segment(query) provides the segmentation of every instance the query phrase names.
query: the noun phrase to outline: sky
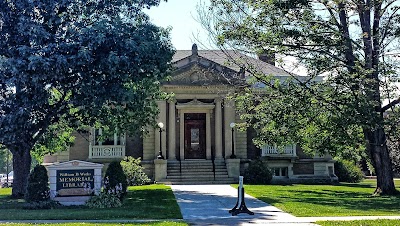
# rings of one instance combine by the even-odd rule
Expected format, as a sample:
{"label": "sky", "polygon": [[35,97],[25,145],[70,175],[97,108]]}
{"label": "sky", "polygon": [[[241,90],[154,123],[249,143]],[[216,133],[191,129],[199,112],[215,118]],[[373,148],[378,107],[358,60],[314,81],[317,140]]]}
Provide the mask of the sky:
{"label": "sky", "polygon": [[[162,1],[158,7],[153,7],[149,10],[144,10],[150,17],[151,22],[158,26],[165,27],[172,27],[171,37],[173,46],[178,50],[190,50],[193,44],[196,43],[199,49],[215,49],[212,44],[210,44],[207,31],[204,30],[201,25],[196,19],[197,15],[197,5],[209,5],[209,0],[169,0],[166,2],[162,0]],[[283,68],[293,73],[300,75],[307,75],[305,68],[293,66],[294,59],[287,58],[289,59],[285,59],[286,64]]]}
{"label": "sky", "polygon": [[158,7],[152,7],[151,9],[146,11],[150,17],[150,19],[155,25],[160,26],[165,28],[169,26],[172,27],[171,37],[172,39],[172,43],[177,50],[190,50],[193,43],[198,44],[199,49],[202,49],[202,44],[205,45],[208,43],[207,34],[201,26],[199,22],[196,21],[197,14],[196,7],[200,2],[204,3],[208,3],[208,0],[168,0],[168,2],[162,1]]}

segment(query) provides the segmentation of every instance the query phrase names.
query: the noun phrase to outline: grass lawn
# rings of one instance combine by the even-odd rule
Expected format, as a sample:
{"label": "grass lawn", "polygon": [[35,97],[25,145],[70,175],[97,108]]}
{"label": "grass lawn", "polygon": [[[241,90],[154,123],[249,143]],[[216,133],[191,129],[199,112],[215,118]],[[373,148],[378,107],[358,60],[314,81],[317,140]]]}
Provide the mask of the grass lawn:
{"label": "grass lawn", "polygon": [[[364,180],[363,182],[355,184],[346,183],[342,183],[338,185],[301,185],[297,184],[293,185],[245,185],[245,192],[255,197],[296,216],[302,217],[311,216],[350,216],[393,215],[400,215],[400,195],[391,197],[385,196],[371,196],[375,189],[375,180]],[[396,179],[395,184],[400,191],[400,181]]]}
{"label": "grass lawn", "polygon": [[50,224],[38,224],[18,223],[10,223],[0,224],[0,226],[33,226],[37,225],[44,226],[112,226],[116,225],[127,226],[139,225],[144,226],[186,226],[189,224],[182,222],[173,222],[163,221],[165,222],[160,222],[140,223],[125,223],[121,224],[115,223],[70,223]]}
{"label": "grass lawn", "polygon": [[0,220],[28,220],[32,219],[39,220],[50,220],[54,219],[61,220],[81,220],[90,219],[95,220],[110,219],[181,219],[182,217],[179,207],[175,200],[172,190],[168,186],[162,185],[148,185],[146,186],[141,186],[129,187],[127,197],[124,201],[123,206],[118,208],[102,209],[90,209],[86,207],[61,207],[57,209],[43,210],[27,210],[22,208],[24,200],[20,200],[10,199],[11,189],[7,188],[0,189]]}
{"label": "grass lawn", "polygon": [[322,226],[355,226],[353,225],[360,226],[396,226],[400,225],[400,220],[391,220],[381,219],[379,220],[366,220],[346,221],[317,221],[316,223]]}

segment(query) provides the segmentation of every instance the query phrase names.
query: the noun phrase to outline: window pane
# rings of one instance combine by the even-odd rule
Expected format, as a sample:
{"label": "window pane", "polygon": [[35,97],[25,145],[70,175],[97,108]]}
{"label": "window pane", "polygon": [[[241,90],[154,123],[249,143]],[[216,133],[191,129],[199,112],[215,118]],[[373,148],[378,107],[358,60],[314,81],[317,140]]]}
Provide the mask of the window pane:
{"label": "window pane", "polygon": [[280,168],[274,168],[274,175],[276,176],[280,176]]}
{"label": "window pane", "polygon": [[280,176],[283,176],[287,177],[288,173],[286,172],[288,172],[288,168],[286,167],[282,168],[281,169],[282,175]]}
{"label": "window pane", "polygon": [[199,135],[200,131],[199,128],[191,128],[191,150],[197,150],[195,151],[199,150],[200,146],[199,145]]}

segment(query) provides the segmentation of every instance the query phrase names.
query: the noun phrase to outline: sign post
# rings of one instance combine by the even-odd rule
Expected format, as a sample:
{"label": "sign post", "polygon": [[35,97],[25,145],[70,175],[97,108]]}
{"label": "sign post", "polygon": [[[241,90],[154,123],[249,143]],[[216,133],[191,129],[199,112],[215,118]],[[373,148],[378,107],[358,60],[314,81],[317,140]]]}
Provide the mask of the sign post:
{"label": "sign post", "polygon": [[250,211],[246,206],[244,198],[244,194],[243,180],[243,176],[239,176],[239,180],[238,197],[237,202],[235,206],[228,212],[232,214],[232,216],[235,216],[241,213],[246,213],[250,215],[254,215],[254,212]]}

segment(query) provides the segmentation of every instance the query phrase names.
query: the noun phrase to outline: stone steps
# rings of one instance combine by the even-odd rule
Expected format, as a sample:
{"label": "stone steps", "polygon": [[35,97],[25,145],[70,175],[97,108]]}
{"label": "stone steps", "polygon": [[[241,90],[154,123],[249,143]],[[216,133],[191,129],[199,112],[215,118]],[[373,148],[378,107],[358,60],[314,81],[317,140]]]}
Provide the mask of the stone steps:
{"label": "stone steps", "polygon": [[180,162],[178,161],[168,161],[167,166],[167,179],[159,181],[160,183],[171,184],[228,184],[235,183],[235,179],[229,177],[226,166],[224,161],[215,161],[215,177],[214,179],[213,165],[211,160],[184,160]]}

